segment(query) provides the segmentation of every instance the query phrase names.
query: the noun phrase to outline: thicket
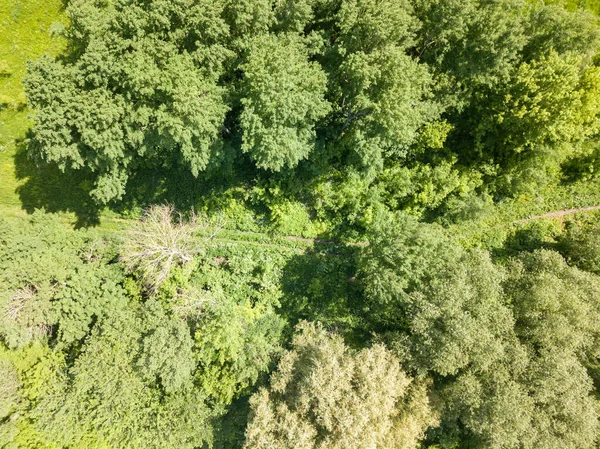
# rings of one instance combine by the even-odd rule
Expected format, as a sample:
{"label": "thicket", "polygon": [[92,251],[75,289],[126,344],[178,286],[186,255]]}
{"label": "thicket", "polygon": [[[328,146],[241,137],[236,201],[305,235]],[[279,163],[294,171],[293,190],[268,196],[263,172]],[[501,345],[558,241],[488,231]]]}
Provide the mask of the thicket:
{"label": "thicket", "polygon": [[[180,206],[148,204],[141,217],[117,231],[104,228],[70,230],[57,216],[39,210],[25,219],[0,219],[0,448],[102,448],[527,449],[594,449],[599,443],[600,246],[597,216],[558,223],[544,220],[512,223],[512,196],[541,194],[559,183],[595,189],[600,129],[600,23],[597,16],[578,7],[597,8],[595,2],[498,0],[72,0],[65,3],[69,26],[53,28],[67,39],[65,53],[31,62],[24,82],[34,125],[25,146],[41,170],[57,167],[86,187],[98,208],[105,204],[129,213],[148,200],[138,182],[146,176],[157,191],[168,183],[183,184],[191,198],[174,198]],[[486,218],[499,224],[480,229]]]}
{"label": "thicket", "polygon": [[90,193],[97,203],[114,202],[126,197],[132,180],[143,170],[151,172],[167,167],[192,174],[185,183],[242,185],[253,200],[266,206],[276,219],[286,201],[306,207],[312,215],[334,226],[344,223],[366,224],[378,204],[419,215],[467,218],[481,210],[481,204],[537,190],[568,176],[585,176],[596,172],[596,138],[600,125],[600,69],[596,66],[600,37],[597,15],[581,9],[566,10],[561,3],[518,0],[411,0],[376,2],[371,0],[229,1],[199,0],[110,1],[72,0],[66,10],[71,24],[63,31],[70,45],[66,54],[56,59],[43,58],[30,65],[25,84],[35,123],[29,147],[29,156],[67,171],[81,171],[91,179]]}
{"label": "thicket", "polygon": [[[224,244],[197,226],[198,217],[183,223],[170,206],[154,207],[126,234],[67,230],[58,219],[39,210],[26,224],[12,221],[0,223],[0,328],[2,373],[0,442],[6,447],[212,447],[401,448],[435,447],[526,448],[595,448],[599,432],[596,391],[600,313],[600,280],[592,257],[597,231],[570,228],[546,247],[539,241],[506,257],[495,257],[483,249],[464,250],[437,225],[425,224],[404,213],[378,212],[367,236],[369,245],[344,252],[332,252],[330,247],[308,253],[284,246],[270,250],[245,243]],[[143,261],[147,253],[131,251],[141,245],[162,254],[181,255],[181,248],[198,247],[169,265],[131,263],[136,257]],[[164,238],[187,227],[176,241]]]}

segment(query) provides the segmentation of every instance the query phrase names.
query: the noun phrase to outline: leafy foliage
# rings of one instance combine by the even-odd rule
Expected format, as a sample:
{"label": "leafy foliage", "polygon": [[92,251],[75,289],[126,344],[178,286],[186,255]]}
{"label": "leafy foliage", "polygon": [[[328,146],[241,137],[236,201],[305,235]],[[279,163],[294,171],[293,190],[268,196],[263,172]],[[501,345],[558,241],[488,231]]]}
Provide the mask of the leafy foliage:
{"label": "leafy foliage", "polygon": [[317,63],[309,61],[309,50],[300,37],[293,34],[271,35],[258,35],[249,45],[249,56],[241,68],[244,74],[244,96],[241,101],[244,109],[240,117],[240,125],[242,129],[242,152],[248,152],[259,167],[278,171],[285,167],[295,167],[299,161],[308,157],[315,144],[315,123],[327,114],[330,105],[324,100],[326,81],[325,74]]}
{"label": "leafy foliage", "polygon": [[375,222],[371,246],[364,252],[362,270],[369,307],[367,311],[387,342],[409,361],[409,366],[418,373],[435,375],[435,385],[444,403],[441,415],[442,426],[431,433],[431,438],[446,447],[461,444],[492,448],[543,447],[594,447],[598,429],[590,378],[584,366],[596,357],[597,339],[600,334],[597,324],[599,278],[568,266],[558,253],[547,251],[526,253],[510,261],[506,268],[493,264],[488,255],[481,251],[463,252],[433,228],[399,216],[396,229],[390,217]]}
{"label": "leafy foliage", "polygon": [[[41,400],[34,411],[41,430],[48,439],[62,445],[76,445],[90,438],[113,445],[122,444],[131,447],[195,447],[210,439],[209,420],[212,414],[205,402],[205,395],[183,382],[190,379],[191,337],[187,336],[187,350],[185,340],[172,346],[168,351],[176,351],[176,357],[164,357],[164,341],[159,336],[170,327],[153,328],[152,319],[142,321],[142,315],[130,311],[111,317],[96,328],[84,347],[81,355],[65,375],[58,377],[51,392]],[[148,377],[160,369],[160,385]],[[168,394],[178,388],[178,394]],[[161,393],[161,384],[165,389],[165,393]],[[135,370],[137,358],[137,365],[142,371]],[[141,338],[148,331],[148,336]]]}
{"label": "leafy foliage", "polygon": [[66,343],[72,343],[85,337],[94,321],[121,307],[126,301],[122,285],[123,275],[118,268],[108,263],[113,256],[110,244],[103,240],[102,236],[66,230],[58,220],[39,212],[32,216],[31,225],[21,226],[17,223],[3,223],[0,232],[3,244],[0,248],[2,256],[2,282],[0,307],[2,307],[0,334],[7,345],[11,347],[24,346],[37,339],[53,336]]}
{"label": "leafy foliage", "polygon": [[[240,448],[363,448],[587,449],[598,446],[598,344],[600,336],[597,222],[593,220],[520,220],[530,215],[596,203],[600,123],[600,25],[596,1],[470,0],[73,0],[65,4],[64,18],[49,31],[60,36],[51,46],[44,37],[58,4],[49,3],[49,15],[32,12],[32,0],[0,5],[0,21],[10,29],[0,39],[0,312],[0,446],[12,448]],[[98,229],[67,230],[63,217],[33,210],[40,206],[78,212],[78,227],[123,215]],[[31,63],[24,83],[33,121],[31,132],[19,83],[26,61],[44,53],[38,43],[51,54]],[[231,218],[222,228],[215,210]],[[21,220],[18,204],[33,215]]]}
{"label": "leafy foliage", "polygon": [[355,352],[348,349],[339,336],[327,333],[321,326],[304,322],[298,326],[299,333],[292,342],[292,350],[285,353],[279,364],[278,371],[272,376],[270,388],[261,390],[251,398],[252,407],[245,448],[283,447],[320,448],[351,448],[366,447],[413,448],[426,427],[434,423],[435,419],[429,405],[425,386],[416,384],[401,371],[398,360],[381,345]]}
{"label": "leafy foliage", "polygon": [[58,162],[61,168],[84,168],[98,173],[92,195],[100,203],[122,198],[129,173],[139,162],[141,156],[150,157],[158,152],[174,151],[177,158],[186,163],[195,175],[206,167],[213,152],[218,148],[220,127],[228,108],[224,101],[224,91],[216,83],[228,53],[219,42],[219,38],[227,34],[226,24],[219,17],[219,7],[209,1],[192,4],[186,1],[155,1],[151,9],[143,8],[143,1],[136,4],[120,1],[104,6],[100,3],[84,1],[73,2],[67,10],[71,25],[67,37],[74,43],[73,62],[66,64],[45,58],[32,65],[26,83],[29,104],[37,111],[32,151],[41,159]]}

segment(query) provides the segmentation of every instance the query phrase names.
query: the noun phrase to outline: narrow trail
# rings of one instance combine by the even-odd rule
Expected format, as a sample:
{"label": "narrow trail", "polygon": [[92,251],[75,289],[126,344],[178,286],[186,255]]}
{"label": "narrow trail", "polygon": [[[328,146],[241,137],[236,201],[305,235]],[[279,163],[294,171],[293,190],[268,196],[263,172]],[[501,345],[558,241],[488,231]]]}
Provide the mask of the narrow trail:
{"label": "narrow trail", "polygon": [[524,219],[517,220],[514,222],[527,222],[539,219],[550,218],[558,218],[578,213],[585,212],[596,211],[600,210],[600,206],[588,206],[590,207],[576,208],[550,212],[543,214],[529,217]]}
{"label": "narrow trail", "polygon": [[339,245],[350,246],[367,246],[369,242],[340,242],[315,238],[307,238],[296,236],[286,235],[288,236],[280,236],[283,238],[289,240],[307,243],[319,244],[328,245],[336,245],[341,246]]}
{"label": "narrow trail", "polygon": [[[235,229],[224,229],[223,231],[248,237],[254,237],[258,240],[244,238],[236,239],[233,235],[219,236],[219,232],[214,236],[213,241],[224,243],[242,243],[259,246],[270,247],[279,247],[304,252],[309,248],[304,248],[292,245],[294,241],[300,244],[313,245],[339,246],[354,247],[361,247],[368,246],[368,242],[363,241],[355,242],[341,242],[316,238],[307,238],[299,236],[289,235],[276,235],[265,233],[235,230]],[[596,211],[600,211],[600,205],[560,210],[532,216],[513,221],[512,223],[524,223],[536,220],[550,218],[558,218],[579,213]],[[103,217],[103,221],[117,223],[128,225],[136,220],[131,218],[109,217]],[[0,207],[0,212],[10,212],[15,215],[27,215],[23,210],[16,211],[11,208],[7,211]],[[289,245],[284,243],[286,241],[290,243]]]}

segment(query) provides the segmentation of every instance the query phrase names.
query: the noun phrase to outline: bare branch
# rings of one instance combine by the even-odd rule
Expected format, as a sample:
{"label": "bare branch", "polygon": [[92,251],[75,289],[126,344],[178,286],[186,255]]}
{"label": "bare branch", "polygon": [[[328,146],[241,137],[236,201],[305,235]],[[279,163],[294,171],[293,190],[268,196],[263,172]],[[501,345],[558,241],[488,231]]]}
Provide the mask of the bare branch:
{"label": "bare branch", "polygon": [[166,205],[155,205],[148,208],[140,221],[130,229],[120,258],[128,271],[135,272],[140,276],[148,292],[155,293],[159,287],[168,277],[173,267],[185,265],[193,260],[195,256],[204,250],[202,243],[214,237],[220,230],[220,223],[210,237],[200,236],[212,228],[208,219],[197,214],[193,210],[186,221],[182,214],[176,211],[172,205]]}

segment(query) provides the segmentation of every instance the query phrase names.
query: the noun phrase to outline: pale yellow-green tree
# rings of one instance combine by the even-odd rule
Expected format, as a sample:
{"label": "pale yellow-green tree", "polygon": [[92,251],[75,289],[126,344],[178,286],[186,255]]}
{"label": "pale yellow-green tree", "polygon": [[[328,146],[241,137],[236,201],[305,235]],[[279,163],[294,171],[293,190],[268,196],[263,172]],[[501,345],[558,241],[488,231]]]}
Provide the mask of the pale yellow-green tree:
{"label": "pale yellow-green tree", "polygon": [[292,349],[284,354],[268,388],[263,388],[251,398],[251,413],[246,435],[245,449],[408,449],[416,447],[425,430],[437,421],[428,397],[427,385],[414,381],[403,372],[398,357],[381,345],[355,351],[346,346],[341,336],[326,331],[321,325],[305,322],[297,326],[298,332],[292,341]]}

